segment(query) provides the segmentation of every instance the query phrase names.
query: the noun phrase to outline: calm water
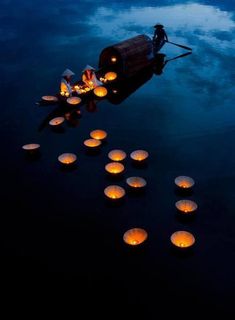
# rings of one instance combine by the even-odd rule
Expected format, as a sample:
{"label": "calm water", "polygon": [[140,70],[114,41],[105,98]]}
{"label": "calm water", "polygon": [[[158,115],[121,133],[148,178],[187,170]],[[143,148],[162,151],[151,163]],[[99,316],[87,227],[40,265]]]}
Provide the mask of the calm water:
{"label": "calm water", "polygon": [[[2,188],[2,213],[1,232],[3,240],[4,291],[10,304],[21,301],[42,307],[41,297],[51,304],[55,297],[62,302],[69,296],[70,308],[79,316],[83,305],[88,315],[106,315],[110,306],[115,314],[141,316],[145,319],[156,319],[160,312],[179,314],[188,311],[201,315],[206,308],[213,316],[219,313],[233,315],[235,253],[234,229],[235,215],[234,185],[235,181],[235,160],[234,141],[235,137],[234,80],[234,8],[231,1],[162,1],[158,7],[154,1],[111,1],[78,1],[66,0],[31,1],[1,0],[1,53],[0,68],[2,76],[1,88]],[[55,106],[40,107],[35,104],[43,94],[54,94],[58,91],[61,72],[68,67],[76,73],[75,80],[79,79],[83,68],[87,63],[97,68],[100,51],[105,47],[139,34],[152,36],[156,22],[163,23],[171,41],[192,47],[194,54],[168,62],[161,75],[155,75],[121,103],[114,105],[107,100],[99,101],[95,112],[88,112],[85,106],[81,107],[82,116],[73,123],[66,122],[62,133],[52,131],[47,124],[43,127]],[[122,148],[128,153],[139,148],[148,150],[150,157],[146,168],[134,168],[127,159],[125,177],[117,183],[125,187],[125,178],[132,175],[142,175],[148,182],[146,193],[137,197],[128,195],[120,207],[110,207],[104,200],[103,189],[113,182],[104,174],[104,165],[108,162],[107,153],[114,148]],[[181,198],[175,193],[173,180],[178,175],[191,175],[196,181],[194,193],[189,197],[198,203],[199,208],[194,221],[182,222],[176,218],[174,203]],[[172,252],[169,239],[172,232],[183,229],[192,232],[196,238],[196,244],[191,256],[182,257]],[[87,156],[82,144],[92,129],[101,128],[108,132],[108,139],[98,156]],[[135,226],[144,227],[150,236],[144,247],[130,250],[123,244],[122,235],[128,229]],[[78,166],[74,171],[62,172],[57,162],[58,154],[71,151],[78,155]],[[41,143],[41,157],[36,161],[30,161],[24,157],[20,146],[32,142]],[[168,44],[162,50],[168,60],[187,51]]]}

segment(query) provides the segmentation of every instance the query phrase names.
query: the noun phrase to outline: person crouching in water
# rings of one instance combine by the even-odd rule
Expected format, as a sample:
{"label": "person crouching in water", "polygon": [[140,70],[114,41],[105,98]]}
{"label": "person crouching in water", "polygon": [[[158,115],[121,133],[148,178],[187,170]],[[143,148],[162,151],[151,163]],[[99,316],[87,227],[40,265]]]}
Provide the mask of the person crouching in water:
{"label": "person crouching in water", "polygon": [[84,68],[84,69],[82,73],[82,80],[89,89],[93,89],[99,86],[103,85],[103,83],[99,81],[96,77],[95,70],[94,68],[88,65]]}
{"label": "person crouching in water", "polygon": [[156,54],[159,51],[166,41],[168,41],[168,37],[164,29],[164,26],[160,24],[157,24],[154,26],[155,30],[153,38],[154,53]]}

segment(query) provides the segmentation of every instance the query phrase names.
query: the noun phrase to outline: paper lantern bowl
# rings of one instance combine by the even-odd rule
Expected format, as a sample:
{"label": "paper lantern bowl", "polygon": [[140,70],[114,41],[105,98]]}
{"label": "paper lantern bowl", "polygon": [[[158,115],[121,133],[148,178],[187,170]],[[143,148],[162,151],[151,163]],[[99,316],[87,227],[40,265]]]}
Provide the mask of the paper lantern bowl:
{"label": "paper lantern bowl", "polygon": [[125,179],[130,191],[135,192],[141,192],[145,190],[147,183],[145,179],[141,177],[135,176]]}
{"label": "paper lantern bowl", "polygon": [[106,96],[108,92],[106,88],[102,86],[100,86],[96,87],[93,91],[95,96],[100,97],[98,98],[102,98]]}
{"label": "paper lantern bowl", "polygon": [[101,141],[96,139],[94,139],[90,138],[92,139],[87,139],[84,141],[84,145],[86,150],[86,154],[89,155],[97,155],[100,151]]}
{"label": "paper lantern bowl", "polygon": [[40,156],[40,144],[34,143],[29,143],[31,144],[26,144],[22,146],[23,151],[24,150],[26,157],[28,157],[33,160],[38,159]]}
{"label": "paper lantern bowl", "polygon": [[124,165],[118,162],[111,162],[107,164],[106,163],[105,170],[109,175],[114,176],[119,176],[123,173],[125,168]]}
{"label": "paper lantern bowl", "polygon": [[147,232],[144,229],[140,228],[134,228],[125,232],[123,236],[123,239],[125,243],[131,246],[137,246],[141,244],[146,241],[146,240],[148,236]]}
{"label": "paper lantern bowl", "polygon": [[130,155],[131,159],[137,162],[141,162],[146,160],[147,159],[149,155],[147,151],[143,150],[137,150],[133,151]]}
{"label": "paper lantern bowl", "polygon": [[66,100],[69,105],[74,106],[75,106],[81,103],[81,98],[77,97],[68,97],[70,98],[66,98],[68,99]]}
{"label": "paper lantern bowl", "polygon": [[65,118],[63,117],[56,117],[54,118],[49,121],[49,125],[53,127],[57,127],[59,126],[64,122]]}
{"label": "paper lantern bowl", "polygon": [[61,165],[69,167],[74,165],[77,159],[77,156],[75,154],[71,153],[64,153],[59,156],[58,157],[58,161],[59,161]]}
{"label": "paper lantern bowl", "polygon": [[194,180],[190,177],[186,176],[179,176],[175,178],[175,183],[177,187],[183,190],[191,189],[194,185],[195,184]]}
{"label": "paper lantern bowl", "polygon": [[103,130],[99,129],[97,129],[90,132],[90,137],[94,139],[102,141],[106,139],[107,137],[107,132]]}
{"label": "paper lantern bowl", "polygon": [[117,77],[117,73],[113,72],[107,72],[105,75],[105,79],[106,79],[111,82],[112,81],[114,81]]}
{"label": "paper lantern bowl", "polygon": [[113,161],[123,161],[126,157],[127,156],[125,152],[123,150],[115,149],[116,150],[111,150],[108,154],[108,158]]}
{"label": "paper lantern bowl", "polygon": [[123,199],[126,193],[124,189],[124,188],[121,187],[117,185],[110,185],[104,189],[104,193],[106,197],[106,199],[111,200],[109,201],[115,202],[119,201]]}
{"label": "paper lantern bowl", "polygon": [[49,95],[45,95],[41,97],[42,102],[46,104],[54,104],[58,102],[58,98],[55,96]]}
{"label": "paper lantern bowl", "polygon": [[190,215],[196,211],[198,207],[196,203],[194,201],[188,200],[178,200],[175,205],[179,213],[183,214],[184,215]]}
{"label": "paper lantern bowl", "polygon": [[172,234],[170,239],[172,244],[173,244],[175,248],[183,250],[187,249],[193,246],[195,242],[195,237],[190,232],[184,231],[177,231]]}
{"label": "paper lantern bowl", "polygon": [[96,149],[99,147],[100,147],[101,143],[101,141],[96,139],[86,139],[84,142],[84,144],[89,150]]}

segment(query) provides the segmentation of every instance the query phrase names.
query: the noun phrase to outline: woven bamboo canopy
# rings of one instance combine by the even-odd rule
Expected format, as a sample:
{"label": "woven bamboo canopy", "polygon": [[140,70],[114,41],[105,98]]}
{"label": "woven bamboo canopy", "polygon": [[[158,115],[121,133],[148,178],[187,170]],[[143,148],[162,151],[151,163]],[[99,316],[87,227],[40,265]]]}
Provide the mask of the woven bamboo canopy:
{"label": "woven bamboo canopy", "polygon": [[[128,77],[132,76],[142,69],[150,65],[153,56],[152,54],[153,50],[151,38],[146,35],[139,35],[124,41],[105,48],[100,54],[99,63],[99,68],[106,67],[110,67],[108,66],[116,67],[124,76]],[[117,58],[115,62],[113,62],[113,57]]]}

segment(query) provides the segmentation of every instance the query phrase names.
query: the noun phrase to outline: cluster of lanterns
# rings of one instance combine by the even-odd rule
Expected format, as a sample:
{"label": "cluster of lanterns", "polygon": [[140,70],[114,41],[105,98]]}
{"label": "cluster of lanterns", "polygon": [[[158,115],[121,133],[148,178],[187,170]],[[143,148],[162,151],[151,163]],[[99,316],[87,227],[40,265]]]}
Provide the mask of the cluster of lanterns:
{"label": "cluster of lanterns", "polygon": [[[123,174],[125,170],[125,166],[122,162],[128,157],[125,151],[118,149],[113,149],[108,154],[108,158],[112,161],[105,165],[105,170],[108,175],[113,176],[119,176]],[[173,233],[170,237],[171,243],[176,247],[184,250],[193,246],[195,242],[195,238],[193,234],[185,230],[181,230]],[[140,245],[146,241],[148,237],[148,233],[145,229],[136,227],[126,231],[123,235],[123,241],[130,246],[136,246]],[[107,132],[101,129],[97,129],[90,132],[90,137],[83,142],[85,147],[89,150],[98,150],[107,137]],[[125,188],[115,184],[111,184],[104,189],[104,194],[107,199],[113,202],[117,201],[125,197],[126,193]],[[198,207],[195,201],[185,199],[175,202],[175,207],[182,216],[188,216],[194,214]],[[133,191],[142,190],[146,187],[147,182],[143,177],[135,176],[130,176],[125,181],[129,189]],[[185,176],[177,176],[174,181],[176,186],[179,190],[187,191],[192,190],[195,183],[191,177]],[[86,93],[89,91],[93,90],[95,97],[102,98],[108,94],[108,90],[102,85],[92,88],[75,85],[74,90],[80,93]],[[134,163],[139,164],[145,163],[149,157],[149,153],[145,150],[140,149],[131,152],[130,157]],[[75,164],[77,160],[77,156],[73,153],[64,153],[58,156],[58,161],[64,166],[69,167]],[[59,95],[67,97],[66,101],[70,105],[75,106],[81,103],[81,97],[70,96],[69,92],[61,91]],[[31,143],[22,146],[23,150],[30,154],[33,154],[39,150],[40,145],[36,143]],[[113,82],[117,77],[117,73],[110,71],[99,79],[104,83]],[[59,126],[64,122],[65,118],[63,117],[57,117],[50,120],[49,124],[53,127]],[[58,102],[58,97],[46,95],[41,98],[46,103],[54,103]],[[113,56],[110,59],[112,64],[117,63],[117,57]],[[117,93],[117,90],[113,89],[113,93]]]}
{"label": "cluster of lanterns", "polygon": [[[195,242],[195,238],[193,234],[187,231],[183,230],[184,231],[178,231],[172,234],[171,239],[172,244],[178,248],[188,248],[192,246]],[[197,210],[198,206],[195,201],[184,199],[180,200],[175,203],[176,208],[181,215],[186,216],[190,216]],[[193,178],[186,176],[179,176],[175,178],[175,184],[178,189],[183,192],[192,190],[193,187],[195,183]]]}

